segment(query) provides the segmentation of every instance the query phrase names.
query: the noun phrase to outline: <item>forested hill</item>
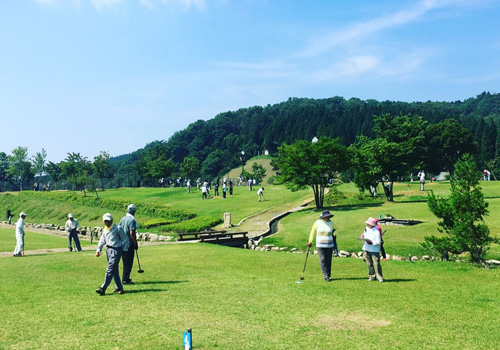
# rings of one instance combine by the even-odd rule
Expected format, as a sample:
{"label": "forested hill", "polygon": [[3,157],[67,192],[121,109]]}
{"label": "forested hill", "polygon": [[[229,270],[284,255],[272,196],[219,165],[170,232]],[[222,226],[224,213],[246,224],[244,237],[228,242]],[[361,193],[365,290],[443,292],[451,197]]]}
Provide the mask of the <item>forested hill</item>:
{"label": "forested hill", "polygon": [[455,119],[472,132],[476,141],[481,145],[478,156],[485,162],[498,156],[497,146],[498,124],[500,120],[500,94],[484,93],[464,101],[444,102],[415,102],[411,103],[392,101],[361,100],[357,98],[345,99],[341,97],[335,97],[324,99],[290,98],[288,101],[263,107],[258,106],[222,113],[207,121],[199,120],[189,125],[186,129],[177,132],[167,141],[156,141],[129,155],[121,156],[114,159],[115,163],[133,163],[154,149],[154,153],[172,159],[177,166],[187,157],[196,157],[200,162],[202,174],[214,176],[240,164],[240,154],[243,149],[249,158],[266,150],[273,153],[282,142],[291,143],[299,139],[309,140],[316,136],[339,137],[341,142],[346,145],[353,143],[358,135],[373,136],[373,116],[388,113],[393,115],[402,114],[420,115],[431,125],[450,118]]}

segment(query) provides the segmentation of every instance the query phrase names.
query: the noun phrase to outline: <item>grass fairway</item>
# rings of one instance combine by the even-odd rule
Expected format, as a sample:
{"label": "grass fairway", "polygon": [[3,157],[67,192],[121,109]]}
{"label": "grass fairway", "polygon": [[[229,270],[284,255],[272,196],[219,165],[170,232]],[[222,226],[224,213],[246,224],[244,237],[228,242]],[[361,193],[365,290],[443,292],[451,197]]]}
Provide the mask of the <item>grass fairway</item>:
{"label": "grass fairway", "polygon": [[[299,254],[249,251],[202,244],[143,246],[139,251],[144,274],[132,273],[136,284],[127,287],[125,295],[110,294],[102,297],[93,292],[102,281],[106,264],[105,257],[96,258],[92,252],[53,254],[1,259],[2,325],[0,329],[0,349],[182,349],[182,330],[193,328],[193,349],[314,349],[337,348],[367,349],[494,349],[500,347],[498,336],[498,316],[500,312],[500,269],[481,270],[468,264],[390,261],[383,265],[386,283],[366,281],[366,268],[362,260],[351,258],[333,260],[333,282],[322,282],[317,256],[310,256],[303,285],[295,283],[301,273],[305,255]],[[107,291],[114,289],[113,283]]]}

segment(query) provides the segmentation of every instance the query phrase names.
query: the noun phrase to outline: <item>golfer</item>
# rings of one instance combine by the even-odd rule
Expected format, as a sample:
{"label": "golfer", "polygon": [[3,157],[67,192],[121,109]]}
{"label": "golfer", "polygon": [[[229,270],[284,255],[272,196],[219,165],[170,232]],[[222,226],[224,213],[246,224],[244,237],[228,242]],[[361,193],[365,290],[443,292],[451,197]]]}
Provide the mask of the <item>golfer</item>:
{"label": "golfer", "polygon": [[17,241],[13,256],[16,257],[22,257],[22,252],[24,249],[24,234],[25,236],[24,227],[24,219],[25,219],[27,215],[24,211],[19,214],[20,217],[17,222],[16,225],[16,241]]}
{"label": "golfer", "polygon": [[258,201],[261,202],[263,198],[263,193],[264,187],[260,187],[258,191],[257,192],[258,197]]}
{"label": "golfer", "polygon": [[134,252],[138,249],[138,245],[136,236],[136,232],[138,224],[135,218],[136,207],[134,204],[130,204],[127,209],[126,216],[122,217],[119,223],[119,227],[123,228],[123,229],[127,236],[129,244],[128,250],[124,251],[122,258],[123,258],[123,273],[122,284],[133,284],[132,280],[130,279],[130,275],[134,260]]}
{"label": "golfer", "polygon": [[331,268],[333,249],[334,247],[333,234],[339,227],[330,220],[334,215],[327,210],[324,210],[318,220],[316,220],[313,224],[309,238],[308,248],[310,248],[316,235],[316,246],[323,275],[324,281],[329,282],[331,277]]}
{"label": "golfer", "polygon": [[363,248],[363,258],[366,263],[368,268],[368,272],[369,276],[368,281],[374,281],[376,277],[379,282],[383,282],[382,268],[380,264],[380,245],[381,243],[380,234],[376,227],[377,223],[377,220],[371,217],[365,222],[367,225],[361,237],[364,241]]}
{"label": "golfer", "polygon": [[82,250],[78,236],[78,231],[76,230],[80,227],[77,219],[74,218],[72,213],[68,213],[68,219],[65,225],[65,228],[68,234],[68,248],[70,252],[73,250],[72,243],[72,239],[74,240],[76,247],[77,250],[80,251]]}
{"label": "golfer", "polygon": [[119,273],[119,263],[124,250],[128,250],[129,241],[126,234],[121,227],[115,224],[113,226],[113,219],[110,213],[103,214],[103,219],[105,226],[97,247],[96,256],[100,257],[103,246],[107,247],[106,253],[108,261],[108,266],[106,270],[104,283],[95,291],[100,295],[104,295],[106,290],[112,279],[115,281],[115,292],[122,295],[124,292]]}

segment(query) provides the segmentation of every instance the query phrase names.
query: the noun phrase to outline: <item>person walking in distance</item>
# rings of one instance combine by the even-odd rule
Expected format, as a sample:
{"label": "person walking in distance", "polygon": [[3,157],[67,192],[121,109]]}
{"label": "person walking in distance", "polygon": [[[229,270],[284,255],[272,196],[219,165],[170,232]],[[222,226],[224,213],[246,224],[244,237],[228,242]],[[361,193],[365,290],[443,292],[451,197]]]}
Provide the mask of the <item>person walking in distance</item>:
{"label": "person walking in distance", "polygon": [[68,249],[70,252],[73,250],[72,243],[72,239],[74,240],[76,247],[77,250],[80,251],[82,250],[78,236],[78,228],[80,227],[77,219],[74,218],[72,213],[69,213],[67,222],[65,224],[65,228],[67,232],[68,236]]}
{"label": "person walking in distance", "polygon": [[13,256],[16,257],[20,257],[22,256],[22,252],[24,249],[24,234],[25,236],[24,227],[24,221],[27,215],[24,211],[19,214],[19,218],[16,224],[16,245]]}
{"label": "person walking in distance", "polygon": [[115,291],[119,294],[124,294],[123,287],[120,279],[119,268],[119,263],[124,250],[128,250],[128,237],[121,227],[113,223],[113,219],[110,213],[103,214],[104,229],[99,241],[96,252],[96,257],[100,256],[104,245],[107,249],[106,252],[108,262],[108,266],[106,270],[104,283],[95,291],[100,295],[104,295],[107,288],[113,279],[115,283]]}
{"label": "person walking in distance", "polygon": [[330,220],[334,215],[327,210],[324,210],[318,220],[315,221],[312,227],[309,238],[308,248],[310,248],[316,235],[316,247],[318,254],[324,281],[329,282],[331,277],[331,267],[333,250],[334,246],[333,239],[333,232],[337,231],[339,227]]}
{"label": "person walking in distance", "polygon": [[129,242],[129,247],[127,251],[124,251],[122,258],[123,262],[123,273],[122,284],[133,284],[132,280],[130,279],[130,275],[134,260],[135,251],[138,249],[138,245],[136,236],[136,232],[138,225],[136,219],[135,220],[136,207],[134,204],[130,204],[127,209],[127,212],[125,216],[120,219],[119,225],[125,232],[128,238]]}
{"label": "person walking in distance", "polygon": [[381,244],[380,234],[376,227],[377,223],[377,220],[371,217],[365,222],[367,225],[361,237],[362,240],[364,240],[363,248],[363,258],[366,263],[368,270],[369,277],[368,281],[373,281],[376,277],[379,282],[383,282],[383,278],[382,269],[380,262],[380,242]]}

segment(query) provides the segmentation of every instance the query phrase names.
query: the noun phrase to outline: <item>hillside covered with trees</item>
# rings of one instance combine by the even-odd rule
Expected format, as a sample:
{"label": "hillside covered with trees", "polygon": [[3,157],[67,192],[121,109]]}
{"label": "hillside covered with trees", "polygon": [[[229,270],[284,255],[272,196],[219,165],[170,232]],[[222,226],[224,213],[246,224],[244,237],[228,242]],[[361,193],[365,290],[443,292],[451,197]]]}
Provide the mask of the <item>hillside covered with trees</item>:
{"label": "hillside covered with trees", "polygon": [[[349,146],[359,141],[360,137],[372,138],[380,137],[392,130],[374,130],[374,116],[391,115],[420,116],[424,124],[428,152],[447,151],[454,159],[452,139],[463,138],[464,143],[474,143],[475,147],[463,145],[464,149],[472,153],[476,162],[480,168],[498,169],[497,161],[500,151],[499,125],[500,121],[500,95],[484,92],[476,97],[462,101],[446,102],[411,102],[361,100],[357,98],[345,99],[339,96],[325,99],[291,98],[287,101],[273,105],[251,107],[222,113],[207,121],[199,120],[191,124],[185,129],[177,132],[167,140],[157,140],[132,153],[113,158],[104,153],[96,157],[97,166],[90,166],[92,162],[85,160],[85,173],[95,180],[92,187],[117,186],[157,185],[160,178],[214,178],[238,166],[250,158],[268,152],[273,155],[283,143],[290,144],[298,140],[310,140],[323,137],[338,138],[341,145]],[[0,190],[7,188],[20,189],[19,178],[29,184],[40,171],[43,167],[43,159],[38,159],[37,170],[27,168],[25,163],[19,161],[17,173],[11,168],[18,156],[0,152]],[[69,154],[67,159],[59,164],[49,164],[55,177],[54,182],[67,180],[73,176],[73,182],[81,183],[81,175],[75,176],[75,167],[64,163],[78,161],[78,154]],[[428,164],[423,161],[422,165],[436,173],[443,163],[431,164],[432,158],[427,155]],[[63,176],[59,179],[56,165],[62,166]],[[25,153],[24,161],[29,161]]]}

